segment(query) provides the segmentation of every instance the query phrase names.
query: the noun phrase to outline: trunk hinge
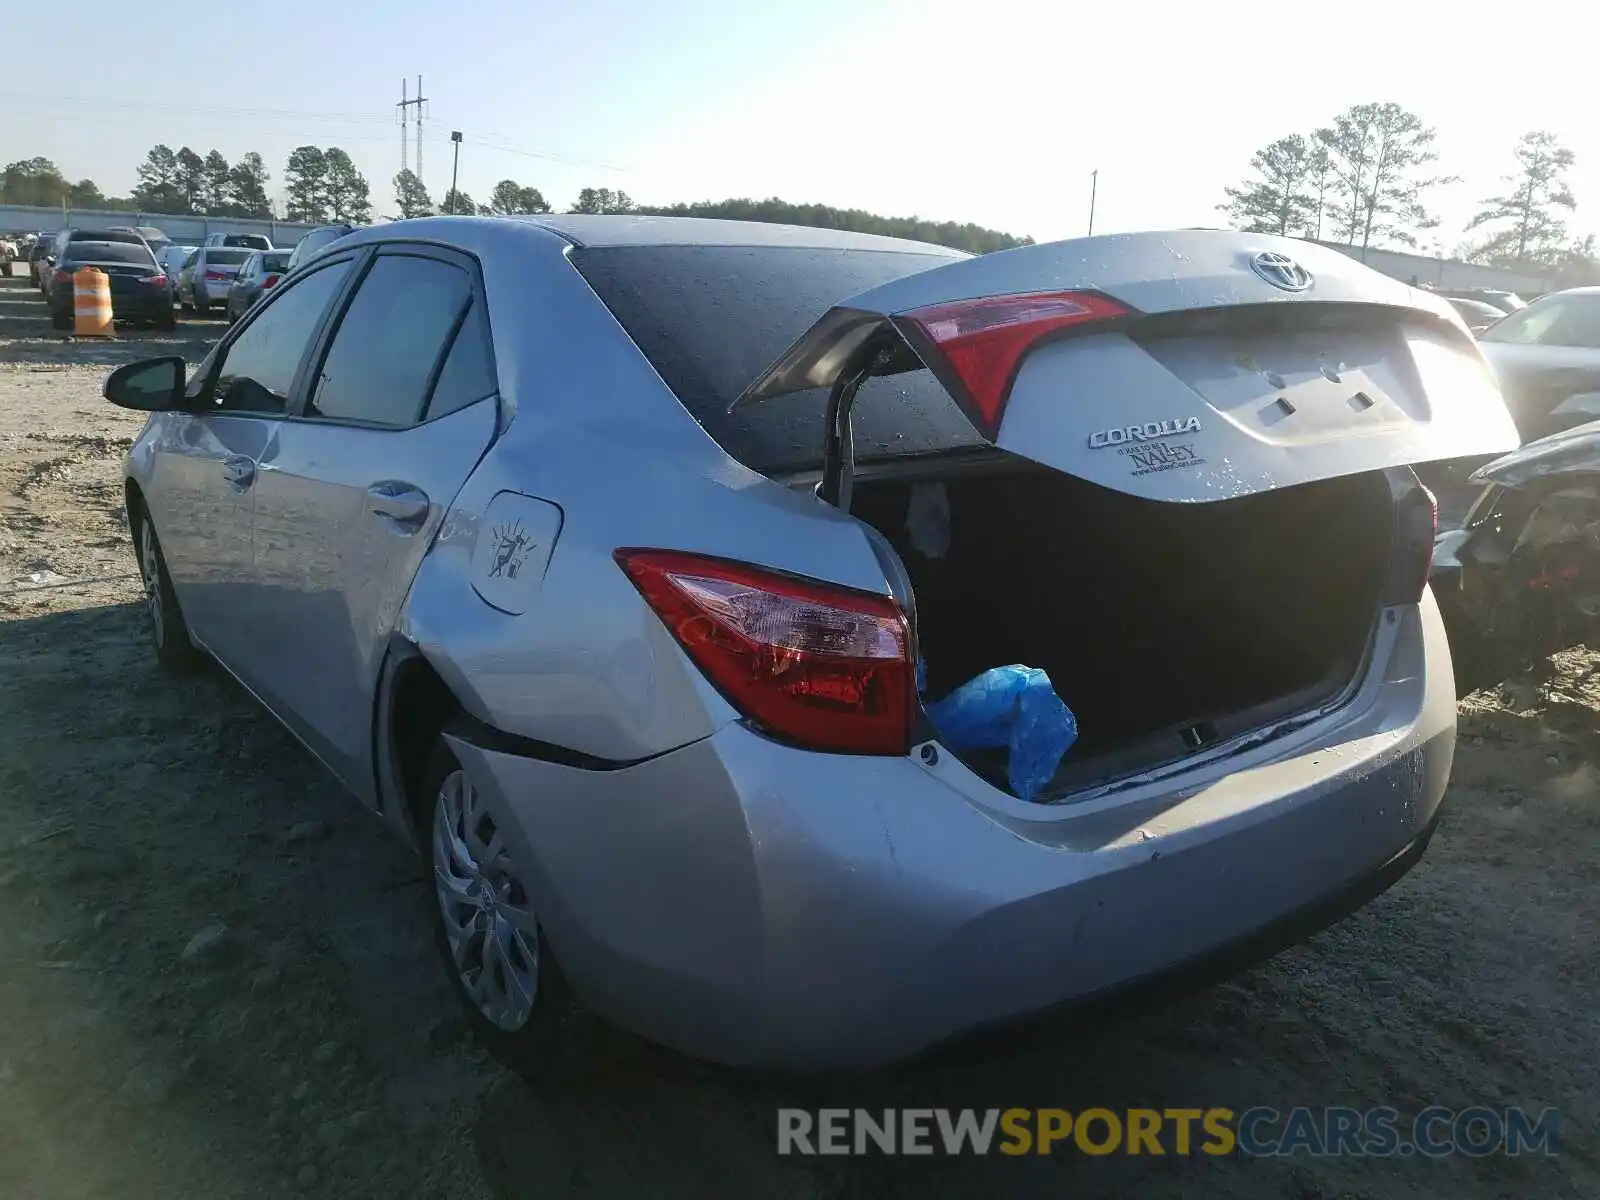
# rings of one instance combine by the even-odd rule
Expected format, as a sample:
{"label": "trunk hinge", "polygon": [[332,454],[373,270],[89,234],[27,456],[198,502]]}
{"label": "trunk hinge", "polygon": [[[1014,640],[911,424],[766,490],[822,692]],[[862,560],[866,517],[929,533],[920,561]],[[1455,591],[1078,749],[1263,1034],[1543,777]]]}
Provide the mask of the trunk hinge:
{"label": "trunk hinge", "polygon": [[899,338],[892,334],[880,334],[864,343],[830,390],[825,416],[825,434],[822,474],[816,493],[820,499],[848,514],[850,510],[854,465],[852,411],[858,390],[868,378],[894,361]]}

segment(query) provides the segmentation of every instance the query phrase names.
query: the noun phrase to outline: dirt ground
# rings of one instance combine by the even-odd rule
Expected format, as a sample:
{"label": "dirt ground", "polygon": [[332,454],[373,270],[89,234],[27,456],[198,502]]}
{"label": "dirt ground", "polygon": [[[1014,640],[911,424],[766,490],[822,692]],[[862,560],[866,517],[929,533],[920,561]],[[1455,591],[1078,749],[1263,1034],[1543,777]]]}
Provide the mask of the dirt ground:
{"label": "dirt ground", "polygon": [[[150,340],[88,346],[51,339],[25,279],[0,284],[0,1197],[624,1197],[1225,1196],[1246,1198],[1600,1196],[1596,932],[1600,932],[1600,655],[1575,648],[1534,674],[1467,700],[1448,816],[1424,863],[1377,902],[1301,947],[1208,992],[1109,1022],[1053,1021],[968,1055],[865,1079],[755,1080],[643,1051],[610,1064],[587,1088],[529,1088],[498,1069],[470,1044],[427,940],[423,878],[414,859],[357,809],[269,718],[215,674],[176,686],[154,670],[121,503],[119,463],[141,422],[98,397],[107,364],[152,352]],[[1019,1160],[781,1159],[774,1154],[777,1107],[1206,1106],[1391,1105],[1410,1115],[1431,1104],[1561,1109],[1560,1158],[1088,1158],[1073,1152]],[[220,326],[186,322],[166,345],[197,359]]]}

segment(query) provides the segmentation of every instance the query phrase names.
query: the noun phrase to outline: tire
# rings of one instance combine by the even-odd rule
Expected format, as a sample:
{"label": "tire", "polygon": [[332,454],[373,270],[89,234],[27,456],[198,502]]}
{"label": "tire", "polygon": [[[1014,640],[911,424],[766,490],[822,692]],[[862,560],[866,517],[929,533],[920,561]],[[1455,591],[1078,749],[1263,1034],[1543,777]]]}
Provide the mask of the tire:
{"label": "tire", "polygon": [[177,598],[173,589],[153,521],[141,507],[134,515],[133,530],[135,551],[146,592],[146,604],[153,647],[160,667],[173,674],[186,674],[193,670],[201,659],[189,637]]}
{"label": "tire", "polygon": [[12,263],[8,262],[0,267],[0,274],[8,278],[13,276],[14,270]]}
{"label": "tire", "polygon": [[52,309],[52,328],[61,331],[73,331],[75,323],[73,316]]}
{"label": "tire", "polygon": [[[497,840],[493,822],[478,792],[441,737],[435,744],[416,791],[419,832],[435,894],[429,908],[439,954],[476,1039],[496,1060],[530,1081],[568,1081],[588,1076],[599,1050],[613,1043],[614,1032],[578,1005],[532,912],[531,896],[520,881],[527,873],[516,865],[503,845],[488,870],[478,862]],[[484,957],[497,930],[503,950],[491,960]]]}
{"label": "tire", "polygon": [[194,311],[194,305],[190,302],[180,300],[179,306],[181,311],[186,314],[192,314]]}
{"label": "tire", "polygon": [[154,323],[157,329],[164,332],[174,332],[178,323],[174,313],[168,310],[156,319]]}
{"label": "tire", "polygon": [[196,315],[200,317],[208,317],[211,311],[211,307],[208,301],[203,301],[197,293],[193,300],[193,309]]}

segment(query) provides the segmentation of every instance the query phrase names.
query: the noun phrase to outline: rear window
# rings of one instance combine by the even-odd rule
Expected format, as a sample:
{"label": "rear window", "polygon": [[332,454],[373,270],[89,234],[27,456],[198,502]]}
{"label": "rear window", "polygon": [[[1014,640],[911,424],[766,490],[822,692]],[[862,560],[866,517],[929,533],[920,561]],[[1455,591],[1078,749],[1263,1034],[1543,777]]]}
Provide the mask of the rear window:
{"label": "rear window", "polygon": [[143,243],[74,241],[69,246],[62,261],[77,263],[101,263],[146,265],[155,266],[154,258]]}
{"label": "rear window", "polygon": [[290,255],[290,251],[277,251],[263,255],[263,269],[269,272],[276,271],[280,272],[286,270]]}
{"label": "rear window", "polygon": [[211,248],[206,251],[206,261],[210,264],[239,266],[249,257],[252,252],[246,249],[227,249]]}
{"label": "rear window", "polygon": [[137,233],[112,230],[73,230],[68,233],[68,244],[84,241],[99,243],[125,243],[139,245],[145,245],[144,241]]}
{"label": "rear window", "polygon": [[271,243],[262,235],[229,235],[224,238],[224,246],[239,246],[260,249],[267,249]]}
{"label": "rear window", "polygon": [[[834,304],[879,284],[956,261],[946,256],[914,252],[786,247],[625,246],[573,249],[573,263],[688,410],[726,452],[752,469],[775,474],[820,466],[827,389],[815,389],[727,412],[734,398]],[[980,445],[982,440],[929,371],[917,371],[870,380],[859,391],[852,415],[858,459],[888,458]]]}

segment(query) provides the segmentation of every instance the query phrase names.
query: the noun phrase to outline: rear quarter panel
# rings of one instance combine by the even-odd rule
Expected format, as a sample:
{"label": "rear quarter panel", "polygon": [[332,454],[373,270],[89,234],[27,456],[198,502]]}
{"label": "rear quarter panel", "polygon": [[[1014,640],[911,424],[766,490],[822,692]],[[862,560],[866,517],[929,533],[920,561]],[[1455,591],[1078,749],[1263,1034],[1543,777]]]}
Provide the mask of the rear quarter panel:
{"label": "rear quarter panel", "polygon": [[[620,546],[668,547],[754,562],[860,589],[887,591],[882,570],[858,524],[812,497],[776,485],[729,459],[684,410],[563,255],[564,242],[541,230],[469,222],[484,234],[476,248],[482,265],[505,420],[502,434],[458,496],[411,590],[398,631],[426,655],[471,714],[497,729],[610,761],[643,759],[706,736],[737,716],[691,664],[612,558]],[[497,494],[512,493],[559,508],[559,536],[518,614],[500,610],[482,598],[482,541],[495,535],[486,515]],[[446,218],[457,246],[468,221]]]}

